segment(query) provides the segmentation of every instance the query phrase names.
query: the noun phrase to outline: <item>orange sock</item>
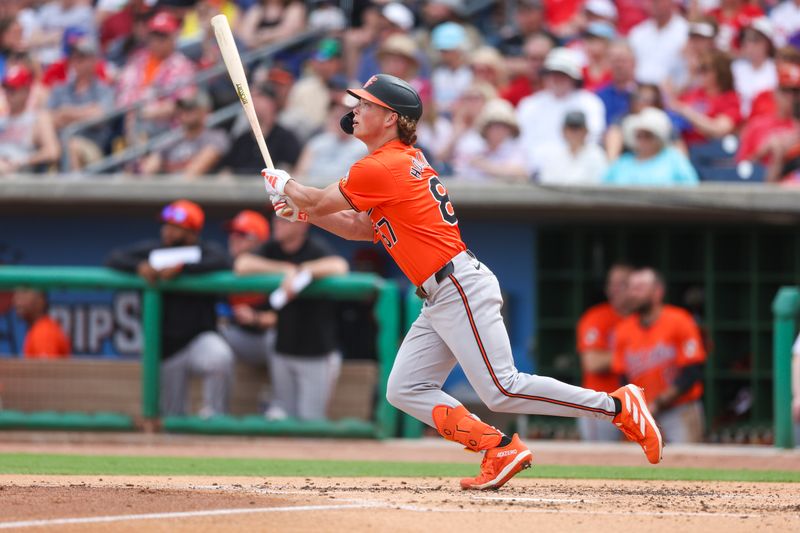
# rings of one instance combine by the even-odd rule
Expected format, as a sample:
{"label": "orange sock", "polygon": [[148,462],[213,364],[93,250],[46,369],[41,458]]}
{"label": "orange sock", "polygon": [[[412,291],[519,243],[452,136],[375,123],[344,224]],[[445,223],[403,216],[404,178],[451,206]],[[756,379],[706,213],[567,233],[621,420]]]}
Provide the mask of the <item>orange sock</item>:
{"label": "orange sock", "polygon": [[439,433],[447,440],[458,442],[474,452],[493,448],[499,445],[504,435],[497,429],[481,421],[467,410],[464,406],[452,407],[444,405],[436,405],[432,412],[434,422]]}

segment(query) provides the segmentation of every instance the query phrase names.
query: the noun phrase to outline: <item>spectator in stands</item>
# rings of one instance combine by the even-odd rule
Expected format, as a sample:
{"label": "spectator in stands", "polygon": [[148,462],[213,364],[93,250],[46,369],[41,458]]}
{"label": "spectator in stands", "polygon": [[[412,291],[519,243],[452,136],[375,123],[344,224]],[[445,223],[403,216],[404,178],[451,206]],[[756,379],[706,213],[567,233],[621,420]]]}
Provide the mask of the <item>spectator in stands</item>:
{"label": "spectator in stands", "polygon": [[772,8],[769,13],[769,17],[775,31],[774,37],[774,41],[777,47],[785,46],[788,42],[789,38],[800,30],[800,0],[783,0],[780,4]]}
{"label": "spectator in stands", "polygon": [[740,99],[742,117],[749,117],[754,100],[762,93],[773,91],[777,85],[777,73],[774,59],[775,49],[772,38],[773,30],[768,18],[761,17],[751,21],[741,32],[739,58],[734,61],[731,66],[734,79],[734,88]]}
{"label": "spectator in stands", "polygon": [[688,39],[688,23],[677,11],[677,3],[673,0],[653,0],[650,4],[650,18],[632,28],[629,35],[629,41],[636,56],[636,79],[640,82],[658,84],[666,82],[670,74],[678,70],[681,59],[681,53]]}
{"label": "spectator in stands", "polygon": [[[148,34],[146,48],[138,51],[130,57],[120,75],[117,91],[117,105],[126,106],[135,102],[146,102],[140,113],[130,112],[126,118],[126,134],[130,142],[163,131],[169,127],[169,121],[174,115],[175,103],[178,98],[192,94],[194,88],[190,83],[195,73],[195,68],[192,62],[176,48],[176,36],[181,24],[173,15],[163,10],[147,22]],[[153,94],[167,94],[154,100],[150,100]]]}
{"label": "spectator in stands", "polygon": [[70,341],[63,331],[60,325],[48,315],[48,303],[45,293],[32,289],[18,289],[14,292],[13,301],[16,315],[27,324],[28,329],[23,346],[23,356],[27,358],[62,358],[69,357],[71,353]]}
{"label": "spectator in stands", "polygon": [[71,69],[72,65],[70,60],[77,44],[86,50],[91,49],[91,54],[94,60],[93,67],[96,77],[105,84],[110,84],[113,80],[113,70],[103,59],[100,54],[99,44],[94,36],[78,28],[68,28],[64,31],[62,43],[63,57],[48,66],[42,74],[42,83],[46,86],[52,88],[67,82],[73,74]]}
{"label": "spectator in stands", "polygon": [[582,77],[580,61],[577,52],[564,48],[556,48],[549,53],[544,64],[544,89],[522,100],[517,109],[518,120],[522,131],[523,145],[528,149],[533,149],[555,139],[560,139],[565,116],[569,111],[580,111],[584,113],[589,134],[589,142],[598,143],[605,128],[605,111],[602,101],[594,94],[580,88]]}
{"label": "spectator in stands", "polygon": [[337,77],[344,78],[343,65],[341,54],[341,43],[335,39],[323,39],[319,44],[315,53],[308,63],[307,72],[298,80],[293,85],[288,95],[286,104],[280,115],[279,122],[282,126],[290,130],[297,136],[301,143],[306,141],[310,136],[316,133],[324,126],[331,100],[331,86]]}
{"label": "spectator in stands", "polygon": [[295,174],[302,178],[321,179],[332,182],[345,176],[352,165],[368,154],[363,144],[352,136],[345,133],[340,126],[341,117],[351,109],[344,105],[341,99],[330,102],[325,130],[311,138],[304,147],[295,169]]}
{"label": "spectator in stands", "polygon": [[643,387],[647,392],[648,407],[655,418],[667,443],[701,442],[703,431],[703,409],[701,400],[703,392],[703,369],[706,357],[699,329],[690,314],[683,309],[663,303],[666,285],[662,276],[650,267],[633,271],[629,276],[627,292],[633,314],[622,320],[615,330],[613,371],[625,376],[625,381]]}
{"label": "spectator in stands", "polygon": [[593,22],[587,26],[584,32],[583,47],[586,59],[582,74],[584,82],[583,87],[587,90],[595,92],[610,82],[612,78],[610,63],[610,45],[617,37],[616,31],[611,24],[604,22]]}
{"label": "spectator in stands", "polygon": [[455,177],[467,181],[497,181],[526,182],[529,177],[526,167],[525,154],[518,141],[519,129],[513,106],[504,99],[494,98],[485,103],[475,122],[475,129],[480,135],[470,137],[459,145],[460,149],[453,164]]}
{"label": "spectator in stands", "polygon": [[603,150],[598,144],[588,141],[588,133],[585,114],[580,111],[571,111],[565,116],[562,129],[563,137],[554,142],[549,142],[537,147],[533,151],[531,159],[528,163],[532,174],[535,174],[539,183],[550,185],[594,185],[599,184],[608,167],[606,156]]}
{"label": "spectator in stands", "polygon": [[669,110],[665,109],[662,93],[658,85],[648,84],[638,84],[630,100],[629,112],[614,123],[610,124],[606,132],[605,139],[606,152],[610,161],[614,161],[625,151],[632,151],[632,145],[628,144],[633,141],[633,137],[626,138],[623,134],[623,124],[626,118],[636,114],[648,107],[653,107],[665,111],[670,118],[672,125],[672,144],[685,152],[685,148],[677,135],[678,127],[685,124],[681,117]]}
{"label": "spectator in stands", "polygon": [[100,28],[101,45],[108,60],[118,67],[124,67],[130,56],[147,46],[149,32],[148,23],[153,16],[152,8],[147,5],[146,0],[132,0],[120,10],[111,14],[102,21]]}
{"label": "spectator in stands", "polygon": [[584,5],[583,10],[583,16],[587,24],[594,22],[604,22],[616,26],[618,18],[618,9],[612,0],[587,0]]}
{"label": "spectator in stands", "polygon": [[566,41],[579,35],[580,30],[579,26],[581,9],[583,2],[582,0],[545,0],[545,18],[547,25],[551,32],[561,40]]}
{"label": "spectator in stands", "polygon": [[473,52],[470,56],[470,65],[473,75],[473,80],[485,82],[489,84],[500,94],[507,89],[508,83],[508,74],[505,63],[505,58],[495,48],[488,46],[482,46]]}
{"label": "spectator in stands", "polygon": [[767,166],[767,181],[777,181],[784,176],[785,159],[794,159],[797,152],[797,146],[800,140],[800,66],[783,62],[778,68],[779,86],[774,95],[776,108],[774,113],[764,113],[749,119],[742,130],[739,150],[736,157],[738,161],[756,161]]}
{"label": "spectator in stands", "polygon": [[449,139],[442,145],[442,149],[436,154],[436,159],[446,164],[443,168],[437,169],[444,175],[451,174],[453,165],[458,161],[462,162],[472,157],[472,150],[474,146],[482,143],[477,126],[477,120],[486,103],[497,96],[493,87],[483,82],[474,82],[460,96],[453,106],[452,126]]}
{"label": "spectator in stands", "polygon": [[390,36],[382,43],[377,55],[379,66],[379,72],[396,76],[408,82],[422,97],[430,101],[430,94],[432,90],[430,80],[420,75],[421,55],[416,43],[412,38],[406,35],[397,33]]}
{"label": "spectator in stands", "polygon": [[243,15],[237,33],[248,48],[257,48],[276,43],[294,36],[302,32],[306,25],[306,8],[304,2],[297,0],[260,0],[252,5]]}
{"label": "spectator in stands", "polygon": [[684,119],[681,133],[684,140],[690,146],[694,143],[700,143],[722,138],[734,132],[742,119],[740,101],[734,89],[730,57],[723,52],[715,51],[703,56],[699,68],[703,75],[703,86],[683,93],[677,100],[667,104],[671,110]]}
{"label": "spectator in stands", "polygon": [[22,27],[15,17],[8,17],[0,19],[0,80],[4,75],[10,59],[21,54],[25,54],[25,44],[23,38]]}
{"label": "spectator in stands", "polygon": [[363,21],[362,27],[348,30],[344,36],[346,67],[348,78],[356,81],[360,86],[372,76],[380,72],[378,53],[381,47],[386,40],[395,35],[407,35],[414,27],[414,15],[408,7],[398,2],[389,2],[382,6],[378,4],[369,4],[362,13]]}
{"label": "spectator in stands", "polygon": [[622,154],[610,167],[603,180],[607,184],[627,186],[652,186],[695,185],[698,181],[698,175],[684,154],[669,146],[672,126],[668,115],[660,109],[649,107],[636,114],[629,117],[623,122],[622,130],[628,144],[632,146],[633,152]]}
{"label": "spectator in stands", "polygon": [[631,48],[627,42],[620,40],[611,44],[608,50],[608,59],[610,75],[609,82],[596,90],[596,94],[604,104],[606,121],[606,125],[618,124],[630,110],[631,100],[635,94],[637,86],[634,76],[635,70],[635,57]]}
{"label": "spectator in stands", "polygon": [[[264,367],[268,365],[270,355],[274,350],[275,326],[277,322],[277,313],[269,308],[268,295],[262,293],[231,294],[228,299],[231,309],[231,322],[221,328],[221,333],[231,347],[237,358],[253,366]],[[269,240],[270,226],[265,217],[256,211],[243,210],[225,225],[228,235],[228,251],[234,263],[242,255],[256,253]]]}
{"label": "spectator in stands", "polygon": [[[632,270],[630,266],[620,263],[612,266],[607,273],[605,288],[606,301],[589,308],[580,318],[576,328],[577,346],[583,375],[582,386],[589,389],[611,393],[619,387],[622,380],[620,375],[612,371],[614,339],[615,328],[629,312],[627,289],[628,278]],[[597,419],[586,418],[577,420],[582,440],[589,441],[619,441],[619,433],[616,428]]]}
{"label": "spectator in stands", "polygon": [[61,53],[60,46],[64,31],[68,27],[79,28],[88,34],[95,35],[95,23],[94,14],[90,0],[51,0],[43,4],[39,9],[31,10],[32,15],[29,19],[31,32],[27,39],[28,48],[40,64],[46,66],[60,59]]}
{"label": "spectator in stands", "polygon": [[671,94],[679,94],[688,90],[701,86],[703,82],[703,76],[699,68],[702,58],[716,49],[715,39],[717,34],[717,27],[715,18],[704,16],[690,22],[688,40],[681,54],[681,60],[675,70],[671,72],[664,88]]}
{"label": "spectator in stands", "polygon": [[509,101],[516,107],[522,99],[540,90],[542,86],[542,74],[544,62],[554,45],[554,40],[545,34],[541,33],[532,35],[525,40],[522,57],[513,57],[508,59],[510,81],[508,86],[501,92],[501,96]]}
{"label": "spectator in stands", "polygon": [[[546,31],[544,20],[544,0],[521,0],[516,3],[516,7],[511,24],[500,29],[498,39],[496,44],[499,50],[504,56],[519,57],[523,56],[525,44],[531,36],[537,35]],[[543,61],[545,54],[541,57]]]}
{"label": "spectator in stands", "polygon": [[218,129],[209,129],[206,124],[207,116],[211,106],[210,96],[202,90],[190,96],[184,96],[177,101],[176,108],[177,121],[181,128],[181,136],[165,146],[158,146],[159,150],[147,156],[140,164],[139,171],[143,174],[179,174],[189,179],[211,174],[230,147],[230,141],[225,131]]}
{"label": "spectator in stands", "polygon": [[431,42],[433,47],[439,54],[439,61],[432,73],[433,99],[438,110],[442,113],[447,114],[454,113],[454,105],[460,96],[472,82],[473,74],[467,62],[468,38],[464,27],[454,22],[447,22],[435,27],[431,34]]}
{"label": "spectator in stands", "polygon": [[[230,347],[217,331],[216,298],[212,295],[194,293],[166,292],[163,296],[163,314],[161,326],[161,415],[185,415],[189,412],[188,377],[194,375],[203,377],[203,398],[199,416],[208,417],[226,412],[233,371],[233,354]],[[180,275],[226,270],[231,266],[224,251],[213,243],[201,241],[200,236],[205,218],[203,211],[198,205],[187,200],[178,200],[165,207],[161,214],[161,240],[150,240],[114,250],[107,258],[106,265],[114,269],[137,274],[150,284],[160,280],[171,280]]]}
{"label": "spectator in stands", "polygon": [[60,154],[59,143],[50,113],[45,110],[29,109],[27,105],[34,80],[33,75],[26,67],[14,65],[6,70],[2,83],[8,104],[8,115],[0,118],[0,176],[23,172],[36,172],[46,170],[49,165],[56,163]]}
{"label": "spectator in stands", "polygon": [[719,27],[717,38],[717,48],[722,51],[727,52],[736,52],[739,48],[739,43],[738,41],[741,30],[753,19],[765,16],[762,9],[749,0],[720,0],[718,7],[710,11],[709,15],[715,18]]}
{"label": "spectator in stands", "polygon": [[[241,275],[261,273],[284,273],[280,289],[285,296],[285,305],[279,308],[275,352],[270,361],[273,396],[267,418],[283,418],[287,416],[304,420],[325,419],[328,404],[338,377],[341,364],[341,355],[337,349],[337,305],[328,298],[296,298],[311,280],[348,273],[347,261],[335,253],[325,241],[308,234],[309,225],[304,222],[291,222],[277,217],[274,222],[274,240],[267,243],[255,253],[239,255],[235,263],[235,272]],[[270,300],[274,309],[280,301],[272,294]]]}
{"label": "spectator in stands", "polygon": [[[97,69],[98,44],[94,37],[86,35],[70,43],[68,70],[72,73],[69,81],[54,88],[50,96],[48,106],[51,111],[55,127],[60,130],[71,124],[100,117],[112,109],[114,98],[113,89],[98,76]],[[62,170],[75,171],[101,159],[110,141],[111,129],[107,124],[100,124],[67,138],[63,149],[68,152],[69,167]]]}
{"label": "spectator in stands", "polygon": [[[276,122],[278,110],[275,91],[269,83],[262,83],[251,87],[251,93],[253,105],[268,148],[276,168],[293,169],[299,158],[302,146],[294,133],[280,125]],[[233,173],[239,175],[259,173],[263,166],[263,158],[248,123],[244,121],[239,129],[233,131],[234,139],[222,165]]]}

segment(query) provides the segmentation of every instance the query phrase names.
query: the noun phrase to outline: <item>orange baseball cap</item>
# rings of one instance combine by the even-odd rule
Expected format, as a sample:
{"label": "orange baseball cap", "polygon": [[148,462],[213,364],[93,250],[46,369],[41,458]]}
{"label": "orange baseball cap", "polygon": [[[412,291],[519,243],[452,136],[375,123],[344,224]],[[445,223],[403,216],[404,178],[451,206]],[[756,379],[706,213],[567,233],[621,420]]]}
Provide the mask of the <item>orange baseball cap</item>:
{"label": "orange baseball cap", "polygon": [[238,232],[254,237],[260,241],[268,241],[270,234],[270,227],[266,218],[258,212],[251,210],[243,210],[237,214],[234,218],[225,224],[225,229],[230,233]]}
{"label": "orange baseball cap", "polygon": [[166,223],[172,224],[194,232],[199,233],[203,228],[205,216],[201,207],[197,204],[188,200],[181,199],[174,202],[166,206],[161,213],[161,220]]}

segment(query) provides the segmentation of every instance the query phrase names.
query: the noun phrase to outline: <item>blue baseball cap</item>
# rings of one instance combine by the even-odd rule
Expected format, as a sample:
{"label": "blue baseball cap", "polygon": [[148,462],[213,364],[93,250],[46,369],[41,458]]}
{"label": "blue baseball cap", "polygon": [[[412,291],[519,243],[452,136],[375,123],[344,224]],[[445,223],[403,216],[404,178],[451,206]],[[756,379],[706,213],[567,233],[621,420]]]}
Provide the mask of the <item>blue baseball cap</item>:
{"label": "blue baseball cap", "polygon": [[435,27],[432,32],[431,39],[433,47],[438,50],[453,50],[466,48],[467,40],[467,34],[465,29],[460,25],[454,22],[445,22]]}

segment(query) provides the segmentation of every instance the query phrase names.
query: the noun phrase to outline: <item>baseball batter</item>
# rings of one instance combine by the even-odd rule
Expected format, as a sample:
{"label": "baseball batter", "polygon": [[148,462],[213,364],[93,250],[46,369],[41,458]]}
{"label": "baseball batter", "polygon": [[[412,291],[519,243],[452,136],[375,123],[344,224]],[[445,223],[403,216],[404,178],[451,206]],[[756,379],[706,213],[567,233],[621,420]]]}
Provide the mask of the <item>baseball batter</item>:
{"label": "baseball batter", "polygon": [[460,481],[463,489],[497,489],[532,463],[532,454],[515,433],[511,438],[480,420],[456,400],[442,391],[442,384],[458,361],[482,401],[492,410],[512,413],[601,418],[615,423],[628,438],[641,444],[650,463],[661,461],[662,441],[641,388],[629,384],[609,394],[568,385],[547,377],[521,373],[515,368],[509,340],[501,315],[501,292],[496,276],[468,250],[461,238],[456,213],[447,191],[419,149],[414,148],[416,125],[422,114],[422,104],[416,91],[402,79],[380,73],[368,80],[361,89],[347,91],[359,100],[355,108],[341,119],[341,128],[365,143],[370,154],[357,162],[339,182],[323,189],[301,185],[282,170],[264,169],[265,184],[279,216],[292,219],[302,218],[346,239],[380,241],[424,299],[423,309],[401,345],[388,382],[387,397],[391,404],[437,429],[444,438],[485,453],[478,476]]}

